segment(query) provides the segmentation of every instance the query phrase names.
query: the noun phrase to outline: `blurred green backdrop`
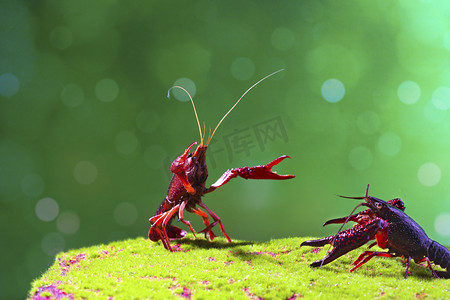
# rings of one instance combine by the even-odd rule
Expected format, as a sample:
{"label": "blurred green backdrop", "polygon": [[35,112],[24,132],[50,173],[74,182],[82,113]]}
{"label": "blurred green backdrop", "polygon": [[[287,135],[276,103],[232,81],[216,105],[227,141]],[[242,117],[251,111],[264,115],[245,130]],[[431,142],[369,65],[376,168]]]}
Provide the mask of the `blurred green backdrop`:
{"label": "blurred green backdrop", "polygon": [[[362,196],[366,185],[371,184],[370,194],[383,199],[401,197],[406,203],[408,214],[418,221],[432,238],[444,244],[450,244],[450,115],[450,7],[448,1],[226,1],[132,1],[114,0],[92,1],[0,1],[0,160],[1,254],[0,289],[2,298],[24,298],[30,282],[46,269],[58,251],[138,236],[146,236],[149,226],[148,220],[165,196],[170,177],[169,165],[189,144],[200,139],[192,109],[182,92],[167,100],[167,91],[174,83],[184,86],[194,95],[200,119],[212,128],[245,90],[263,76],[281,68],[287,69],[265,81],[249,93],[222,125],[208,151],[209,185],[228,168],[265,163],[283,154],[292,156],[275,168],[280,173],[293,173],[298,177],[289,181],[246,181],[238,178],[204,198],[204,202],[221,217],[228,233],[233,239],[267,240],[274,238],[309,235],[323,236],[337,232],[337,227],[322,228],[321,224],[327,219],[348,214],[357,202],[338,198],[335,194]],[[197,215],[185,214],[197,229],[203,228]]]}

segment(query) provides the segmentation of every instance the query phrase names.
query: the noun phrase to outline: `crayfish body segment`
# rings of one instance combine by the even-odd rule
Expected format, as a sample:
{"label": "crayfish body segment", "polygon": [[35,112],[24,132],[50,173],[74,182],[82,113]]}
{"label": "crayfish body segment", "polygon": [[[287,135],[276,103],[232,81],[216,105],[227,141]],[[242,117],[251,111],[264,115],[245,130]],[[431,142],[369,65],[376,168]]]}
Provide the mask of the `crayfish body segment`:
{"label": "crayfish body segment", "polygon": [[[323,246],[329,243],[334,247],[323,259],[313,262],[311,267],[318,267],[328,264],[346,253],[362,246],[372,240],[377,240],[368,247],[370,248],[376,244],[381,248],[389,250],[387,252],[365,251],[353,262],[354,267],[350,271],[352,272],[376,256],[389,257],[404,257],[406,261],[406,271],[404,277],[407,277],[411,258],[417,263],[425,262],[435,277],[450,278],[450,251],[435,241],[431,240],[420,226],[404,212],[405,207],[401,199],[394,199],[387,202],[368,195],[368,186],[364,197],[345,197],[343,198],[362,199],[366,201],[360,205],[369,207],[362,212],[342,218],[326,221],[323,226],[334,223],[344,223],[349,220],[358,223],[354,227],[340,232],[336,235],[317,240],[304,241],[300,246]],[[431,265],[431,261],[447,270],[445,271],[434,271]]]}

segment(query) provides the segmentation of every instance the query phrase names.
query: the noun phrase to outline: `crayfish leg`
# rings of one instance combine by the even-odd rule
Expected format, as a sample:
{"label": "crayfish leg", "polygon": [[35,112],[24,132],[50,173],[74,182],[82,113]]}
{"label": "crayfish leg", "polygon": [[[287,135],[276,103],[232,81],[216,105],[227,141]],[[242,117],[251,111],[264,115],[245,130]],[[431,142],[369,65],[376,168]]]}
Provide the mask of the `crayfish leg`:
{"label": "crayfish leg", "polygon": [[395,257],[395,256],[387,252],[386,252],[365,251],[353,262],[353,265],[356,265],[349,271],[351,272],[355,271],[357,269],[367,262],[375,256],[390,257]]}
{"label": "crayfish leg", "polygon": [[178,212],[180,204],[178,204],[168,211],[150,218],[151,227],[149,231],[149,237],[152,241],[156,241],[161,240],[164,246],[168,250],[173,251],[170,245],[169,236],[177,238],[185,236],[186,232],[177,227],[169,224],[174,214]]}
{"label": "crayfish leg", "polygon": [[156,242],[159,240],[161,240],[163,244],[164,248],[172,252],[173,251],[170,245],[170,243],[168,243],[164,237],[162,232],[159,228],[155,227],[152,226],[149,231],[149,237],[152,241]]}
{"label": "crayfish leg", "polygon": [[[410,267],[411,258],[409,255],[406,259],[406,268],[404,278],[406,279],[408,275],[409,265]],[[432,271],[433,273],[433,270]]]}
{"label": "crayfish leg", "polygon": [[182,204],[181,204],[178,212],[179,216],[179,222],[180,220],[183,224],[187,225],[193,234],[196,239],[195,232],[195,231],[191,225],[192,224],[188,221],[184,220],[183,216],[184,210],[185,207],[187,202],[185,201],[183,201]]}
{"label": "crayfish leg", "polygon": [[[212,230],[210,228],[210,222],[207,214],[201,210],[197,208],[194,208],[193,210],[192,208],[192,212],[200,216],[201,217],[203,222],[206,227],[205,229],[200,232],[204,232],[205,236],[206,239],[207,237],[208,232],[210,237],[211,242],[216,236]],[[208,229],[210,230],[207,230]]]}
{"label": "crayfish leg", "polygon": [[170,247],[169,239],[169,235],[167,233],[167,226],[171,220],[174,214],[176,214],[179,210],[180,204],[177,204],[177,205],[167,212],[166,211],[166,215],[162,223],[163,236],[166,240]]}
{"label": "crayfish leg", "polygon": [[[424,261],[424,259],[427,263],[427,265],[431,272],[435,278],[440,278],[437,273],[432,267],[430,259],[427,256],[420,261]],[[406,275],[405,273],[405,277],[406,279]],[[444,271],[443,273],[445,273]],[[448,276],[450,275],[446,275]],[[446,277],[448,278],[450,277]]]}
{"label": "crayfish leg", "polygon": [[225,231],[221,220],[217,215],[206,206],[203,202],[199,201],[198,205],[206,210],[210,215],[213,218],[214,222],[210,225],[201,231],[199,232],[206,232],[208,231],[218,223],[220,223],[219,224],[221,231],[228,241],[230,244],[231,242],[231,240]]}

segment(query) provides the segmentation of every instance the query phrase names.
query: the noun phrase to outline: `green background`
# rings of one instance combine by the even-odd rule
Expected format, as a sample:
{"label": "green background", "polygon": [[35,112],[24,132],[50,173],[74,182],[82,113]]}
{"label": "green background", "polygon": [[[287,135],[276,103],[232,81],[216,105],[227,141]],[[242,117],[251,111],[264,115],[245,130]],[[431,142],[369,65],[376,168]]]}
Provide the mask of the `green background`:
{"label": "green background", "polygon": [[[338,198],[336,194],[361,196],[369,182],[371,195],[384,199],[400,197],[405,201],[407,213],[422,225],[430,237],[446,245],[450,244],[449,145],[450,141],[450,6],[447,1],[226,1],[4,1],[0,1],[0,198],[1,252],[0,291],[2,298],[24,298],[30,282],[46,269],[59,251],[148,234],[150,218],[167,192],[170,162],[199,137],[192,109],[182,92],[167,100],[167,91],[174,83],[186,87],[194,96],[201,122],[212,128],[244,91],[263,76],[282,68],[286,70],[268,79],[251,91],[223,123],[208,151],[209,185],[228,168],[263,164],[283,154],[293,157],[276,167],[277,172],[295,174],[297,178],[287,181],[247,181],[236,179],[204,198],[204,202],[221,217],[231,238],[263,241],[282,237],[332,234],[338,230],[335,226],[323,229],[321,225],[327,219],[348,214],[357,202]],[[255,133],[263,124],[267,136],[262,145]],[[202,228],[199,216],[186,213],[196,229]]]}

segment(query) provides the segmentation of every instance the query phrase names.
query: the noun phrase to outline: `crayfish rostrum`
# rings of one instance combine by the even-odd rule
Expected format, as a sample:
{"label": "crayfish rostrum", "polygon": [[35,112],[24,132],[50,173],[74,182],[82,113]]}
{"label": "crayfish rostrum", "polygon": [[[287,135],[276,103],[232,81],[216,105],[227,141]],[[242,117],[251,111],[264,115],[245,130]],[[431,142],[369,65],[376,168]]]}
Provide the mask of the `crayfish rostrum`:
{"label": "crayfish rostrum", "polygon": [[[169,185],[167,195],[158,208],[155,215],[149,219],[151,226],[148,235],[151,241],[156,241],[161,240],[166,249],[173,251],[169,241],[173,239],[184,237],[187,232],[171,224],[172,220],[177,216],[180,221],[188,227],[195,236],[195,231],[189,221],[185,220],[183,216],[184,211],[186,210],[200,216],[206,228],[199,232],[209,236],[212,241],[216,236],[212,230],[215,225],[219,224],[221,231],[227,240],[231,243],[231,240],[224,229],[221,219],[202,202],[202,196],[213,191],[226,183],[233,178],[240,177],[247,179],[267,179],[280,180],[289,179],[295,177],[294,175],[281,175],[271,171],[271,168],[290,156],[282,156],[265,165],[250,167],[245,167],[227,170],[217,181],[208,188],[204,185],[208,176],[208,172],[205,159],[208,146],[217,129],[221,123],[245,95],[249,91],[261,81],[281,71],[280,70],[265,77],[257,82],[245,92],[219,122],[212,133],[205,142],[201,129],[194,103],[189,93],[182,87],[176,86],[173,88],[180,88],[188,94],[192,104],[198,125],[200,136],[200,143],[194,152],[190,153],[192,147],[197,143],[193,143],[177,158],[173,162],[170,169],[173,175]],[[213,221],[211,224],[208,216],[205,211],[212,217]]]}
{"label": "crayfish rostrum", "polygon": [[[387,202],[368,195],[368,185],[366,195],[362,197],[339,197],[366,200],[357,206],[365,206],[369,208],[361,212],[347,217],[327,221],[323,226],[333,223],[345,223],[350,220],[359,223],[351,228],[340,232],[336,235],[316,240],[305,241],[300,246],[323,246],[329,243],[334,247],[323,259],[313,262],[311,267],[318,267],[328,264],[346,253],[362,246],[372,240],[377,240],[368,247],[370,248],[376,244],[381,248],[389,250],[387,252],[365,251],[353,262],[354,267],[349,271],[352,272],[367,262],[375,256],[390,257],[403,257],[406,262],[406,271],[404,277],[407,278],[411,258],[417,263],[425,262],[435,277],[450,278],[450,251],[439,243],[430,239],[421,227],[410,217],[403,212],[405,208],[401,199],[394,199]],[[431,261],[447,270],[445,271],[436,271],[432,269]]]}

